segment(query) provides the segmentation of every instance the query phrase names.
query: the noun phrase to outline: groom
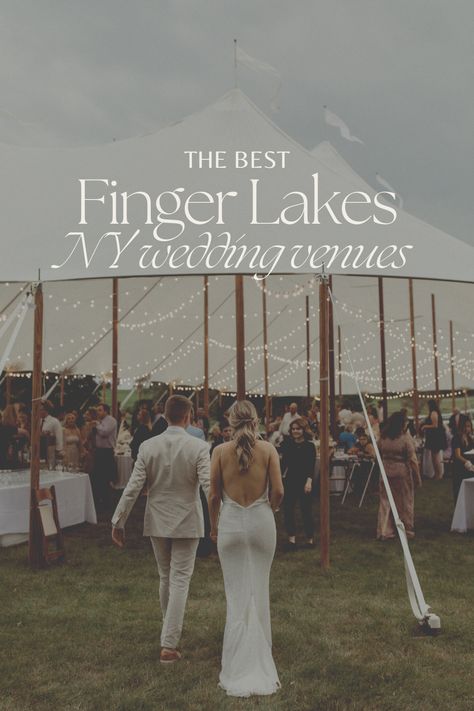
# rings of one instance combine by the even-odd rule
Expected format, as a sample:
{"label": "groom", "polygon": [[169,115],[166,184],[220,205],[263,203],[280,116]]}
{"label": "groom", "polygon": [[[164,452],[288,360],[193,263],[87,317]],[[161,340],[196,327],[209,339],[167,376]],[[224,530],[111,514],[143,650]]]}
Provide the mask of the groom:
{"label": "groom", "polygon": [[188,434],[186,430],[190,423],[192,404],[186,397],[172,396],[166,401],[165,416],[169,425],[166,431],[160,435],[146,440],[140,447],[134,470],[118,504],[112,520],[112,539],[117,546],[123,547],[125,540],[124,526],[132,508],[144,485],[147,484],[148,492],[144,522],[144,535],[150,536],[160,578],[160,603],[163,615],[160,663],[174,663],[182,657],[177,648],[181,635],[185,608],[199,540],[204,534],[202,507],[199,492],[199,483],[203,488],[207,497],[209,492],[210,470],[209,449],[206,443]]}

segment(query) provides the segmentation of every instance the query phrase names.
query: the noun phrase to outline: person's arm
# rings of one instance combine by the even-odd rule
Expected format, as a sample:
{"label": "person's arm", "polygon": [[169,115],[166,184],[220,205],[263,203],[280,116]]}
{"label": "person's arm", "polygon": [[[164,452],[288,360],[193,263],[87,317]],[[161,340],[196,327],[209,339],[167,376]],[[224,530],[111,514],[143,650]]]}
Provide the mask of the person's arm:
{"label": "person's arm", "polygon": [[306,480],[304,488],[304,492],[307,494],[311,493],[312,489],[314,472],[316,456],[316,452],[315,448],[313,444],[308,442],[310,444],[311,450],[308,446],[308,472],[310,472]]}
{"label": "person's arm", "polygon": [[420,429],[424,430],[429,429],[437,429],[438,427],[438,415],[437,413],[433,411],[430,416],[431,424],[426,424],[422,425]]}
{"label": "person's arm", "polygon": [[217,528],[222,496],[222,481],[220,463],[220,445],[214,449],[211,460],[210,467],[210,485],[208,502],[210,521],[210,539],[217,543]]}
{"label": "person's arm", "polygon": [[419,468],[418,460],[416,454],[416,450],[411,436],[406,436],[407,444],[406,446],[408,462],[411,473],[415,487],[421,487],[422,483]]}
{"label": "person's arm", "polygon": [[[146,465],[143,451],[143,447],[140,447],[135,465],[128,483],[123,492],[112,519],[112,524],[113,528],[112,535],[113,542],[122,547],[124,542],[124,536],[123,529],[133,506],[141,491],[146,481]],[[120,529],[122,533],[116,533]]]}
{"label": "person's arm", "polygon": [[268,471],[270,486],[270,504],[273,511],[277,511],[283,499],[284,493],[279,457],[277,452],[273,445],[270,445],[271,449],[269,459],[269,467]]}
{"label": "person's arm", "polygon": [[206,499],[209,497],[210,485],[210,465],[209,450],[207,445],[201,448],[197,461],[197,473],[200,485],[204,492]]}

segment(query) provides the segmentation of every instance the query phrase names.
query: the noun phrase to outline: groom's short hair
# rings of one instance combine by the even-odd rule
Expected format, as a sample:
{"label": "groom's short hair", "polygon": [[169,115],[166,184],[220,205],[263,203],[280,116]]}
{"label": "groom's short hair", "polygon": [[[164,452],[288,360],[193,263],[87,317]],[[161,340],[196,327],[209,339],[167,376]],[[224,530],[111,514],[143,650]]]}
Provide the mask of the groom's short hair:
{"label": "groom's short hair", "polygon": [[191,410],[192,408],[192,402],[185,397],[178,395],[173,395],[166,400],[165,411],[165,419],[171,424],[182,422]]}

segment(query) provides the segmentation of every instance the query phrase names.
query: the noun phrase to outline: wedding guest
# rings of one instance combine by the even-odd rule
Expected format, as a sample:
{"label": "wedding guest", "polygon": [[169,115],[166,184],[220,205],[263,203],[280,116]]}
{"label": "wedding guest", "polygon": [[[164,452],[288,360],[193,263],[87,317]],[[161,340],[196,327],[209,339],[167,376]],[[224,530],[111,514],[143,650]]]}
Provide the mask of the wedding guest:
{"label": "wedding guest", "polygon": [[18,427],[14,405],[7,405],[2,414],[0,426],[0,469],[6,469],[14,467],[14,439],[18,432]]}
{"label": "wedding guest", "polygon": [[134,462],[136,461],[140,444],[153,436],[151,416],[149,410],[142,409],[138,411],[137,420],[137,426],[130,444],[131,455]]}
{"label": "wedding guest", "polygon": [[116,441],[117,423],[114,417],[111,416],[109,405],[102,403],[97,406],[97,420],[95,428],[95,441],[93,471],[92,470],[91,481],[96,507],[99,512],[109,509],[111,495],[111,485],[116,479],[116,467],[115,463],[114,452]]}
{"label": "wedding guest", "polygon": [[349,425],[344,428],[344,431],[338,436],[338,445],[344,448],[345,453],[350,449],[356,445],[357,440],[352,430],[352,426]]}
{"label": "wedding guest", "polygon": [[29,457],[29,448],[31,433],[31,427],[30,418],[26,409],[23,408],[19,410],[17,417],[18,427],[16,443],[20,466],[25,464]]}
{"label": "wedding guest", "polygon": [[198,426],[195,418],[193,409],[191,409],[191,422],[186,429],[186,432],[192,436],[202,440],[206,441],[205,435],[203,430]]}
{"label": "wedding guest", "polygon": [[374,434],[376,440],[378,440],[380,436],[380,424],[376,407],[370,407],[368,410],[368,418]]}
{"label": "wedding guest", "polygon": [[368,435],[362,430],[358,435],[358,439],[354,447],[351,448],[348,453],[358,456],[359,461],[358,465],[354,470],[352,476],[352,480],[354,487],[354,492],[357,496],[362,494],[366,480],[372,465],[372,462],[376,459],[375,450]]}
{"label": "wedding guest", "polygon": [[222,431],[219,439],[220,441],[215,440],[212,445],[210,450],[210,454],[212,457],[212,452],[214,451],[215,447],[222,443],[231,441],[233,436],[233,430],[229,423]]}
{"label": "wedding guest", "polygon": [[434,478],[438,480],[443,477],[443,463],[442,454],[447,445],[446,435],[440,410],[436,400],[430,399],[428,402],[429,415],[424,424],[421,425],[420,429],[423,433],[425,437],[425,442],[424,447],[429,452],[434,472]]}
{"label": "wedding guest", "polygon": [[65,467],[74,471],[79,471],[83,452],[81,431],[78,427],[75,413],[69,411],[64,418],[63,435],[63,443],[64,447],[63,460]]}
{"label": "wedding guest", "polygon": [[377,403],[377,412],[379,423],[383,423],[384,421],[384,405],[383,400],[379,400]]}
{"label": "wedding guest", "polygon": [[465,419],[463,425],[462,430],[455,435],[453,441],[454,462],[453,473],[453,493],[455,502],[456,502],[463,479],[474,477],[474,464],[472,459],[466,458],[465,453],[474,450],[474,440],[473,427],[472,423],[469,419]]}
{"label": "wedding guest", "polygon": [[207,441],[210,426],[209,419],[205,413],[204,408],[198,408],[196,418],[196,425],[204,431],[205,438]]}
{"label": "wedding guest", "polygon": [[42,441],[40,446],[41,452],[41,458],[47,460],[49,466],[55,469],[56,461],[63,455],[63,430],[61,424],[57,418],[52,415],[54,409],[52,403],[47,400],[41,401],[40,410]]}
{"label": "wedding guest", "polygon": [[81,429],[81,438],[83,450],[83,458],[82,467],[83,471],[91,475],[93,470],[95,442],[95,426],[97,419],[97,413],[96,409],[91,407],[84,413],[84,423]]}
{"label": "wedding guest", "polygon": [[152,436],[157,436],[166,430],[168,426],[164,413],[164,408],[162,404],[156,401],[152,404],[152,413],[153,417],[152,422]]}
{"label": "wedding guest", "polygon": [[352,417],[352,410],[349,405],[345,400],[338,412],[338,422],[341,427],[345,427],[351,423]]}
{"label": "wedding guest", "polygon": [[469,419],[468,415],[461,413],[459,409],[455,408],[449,420],[448,424],[451,431],[453,435],[460,434],[463,430],[464,425],[465,421]]}
{"label": "wedding guest", "polygon": [[316,455],[316,450],[312,439],[312,435],[305,418],[297,418],[290,423],[289,436],[281,445],[281,467],[285,492],[284,499],[284,514],[289,550],[296,550],[296,534],[295,511],[296,504],[299,503],[303,519],[303,525],[308,545],[314,545],[314,524],[312,510],[312,492]]}
{"label": "wedding guest", "polygon": [[293,402],[289,405],[289,410],[284,415],[281,422],[279,429],[279,434],[284,437],[289,436],[290,432],[290,426],[293,421],[300,418],[298,411],[297,403]]}
{"label": "wedding guest", "polygon": [[[414,488],[421,486],[421,481],[415,447],[413,440],[406,430],[406,419],[402,412],[395,412],[388,419],[383,428],[378,445],[393,497],[395,502],[399,517],[403,523],[408,538],[414,538]],[[396,537],[396,526],[392,515],[384,482],[380,479],[379,491],[380,495],[377,526],[377,538],[382,541]]]}

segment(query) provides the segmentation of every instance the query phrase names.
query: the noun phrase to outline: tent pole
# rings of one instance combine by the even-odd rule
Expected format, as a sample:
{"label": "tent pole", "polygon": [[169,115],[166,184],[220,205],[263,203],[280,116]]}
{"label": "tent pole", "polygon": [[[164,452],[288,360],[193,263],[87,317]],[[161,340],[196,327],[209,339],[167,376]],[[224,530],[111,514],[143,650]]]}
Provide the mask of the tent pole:
{"label": "tent pole", "polygon": [[269,355],[268,350],[267,316],[266,289],[266,279],[263,280],[262,297],[263,334],[264,356],[263,362],[264,366],[264,386],[265,408],[265,427],[267,433],[269,429],[270,419],[269,381],[268,364],[268,359]]}
{"label": "tent pole", "polygon": [[341,348],[342,336],[341,331],[341,327],[342,326],[338,325],[338,338],[337,342],[338,346],[338,392],[340,398],[342,394],[342,363]]}
{"label": "tent pole", "polygon": [[378,276],[379,313],[380,344],[381,356],[381,373],[382,389],[383,411],[384,420],[386,420],[388,416],[387,395],[386,357],[385,332],[384,303],[383,278]]}
{"label": "tent pole", "polygon": [[244,318],[244,296],[243,275],[239,274],[235,276],[235,305],[236,327],[236,362],[237,384],[237,400],[244,400],[246,395],[245,378],[245,341]]}
{"label": "tent pole", "polygon": [[453,322],[451,319],[449,323],[450,333],[450,350],[451,372],[451,377],[452,399],[452,408],[454,412],[456,406],[455,383],[454,357],[454,341]]}
{"label": "tent pole", "polygon": [[410,320],[411,347],[412,363],[413,385],[413,406],[415,426],[417,431],[419,426],[419,401],[417,381],[417,372],[415,326],[414,303],[413,282],[412,278],[409,278],[409,298]]}
{"label": "tent pole", "polygon": [[60,406],[62,407],[64,406],[65,386],[65,379],[64,374],[61,374],[60,379]]}
{"label": "tent pole", "polygon": [[39,282],[34,289],[35,308],[34,317],[33,371],[32,376],[32,406],[31,429],[30,494],[29,554],[29,562],[32,567],[39,567],[42,559],[39,524],[35,507],[34,491],[40,488],[40,445],[41,425],[40,412],[42,389],[42,361],[43,339],[43,295],[42,286]]}
{"label": "tent pole", "polygon": [[440,395],[439,390],[439,380],[438,357],[437,337],[436,316],[435,295],[431,293],[432,319],[433,341],[434,371],[435,379],[435,394],[437,403],[439,404]]}
{"label": "tent pole", "polygon": [[328,384],[329,370],[328,295],[328,282],[324,273],[320,279],[319,290],[319,325],[320,347],[320,539],[321,543],[320,562],[323,570],[329,570],[329,539],[330,533],[329,522],[329,400]]}
{"label": "tent pole", "polygon": [[[329,322],[329,375],[330,409],[330,431],[333,437],[335,437],[337,433],[336,417],[335,386],[335,362],[334,339],[334,330],[333,307],[332,300],[329,300],[328,306]],[[333,283],[332,274],[329,277],[329,288],[333,295]]]}
{"label": "tent pole", "polygon": [[204,284],[203,288],[204,302],[204,378],[203,405],[206,416],[209,416],[209,302],[208,297],[209,281],[208,276],[204,276]]}
{"label": "tent pole", "polygon": [[306,316],[306,363],[307,385],[307,397],[310,398],[311,396],[311,384],[310,361],[310,333],[309,310],[309,297],[307,294],[305,298]]}
{"label": "tent pole", "polygon": [[112,384],[111,407],[113,417],[118,418],[118,299],[119,281],[117,277],[114,277],[112,281],[113,289],[112,319],[113,323],[112,338]]}

